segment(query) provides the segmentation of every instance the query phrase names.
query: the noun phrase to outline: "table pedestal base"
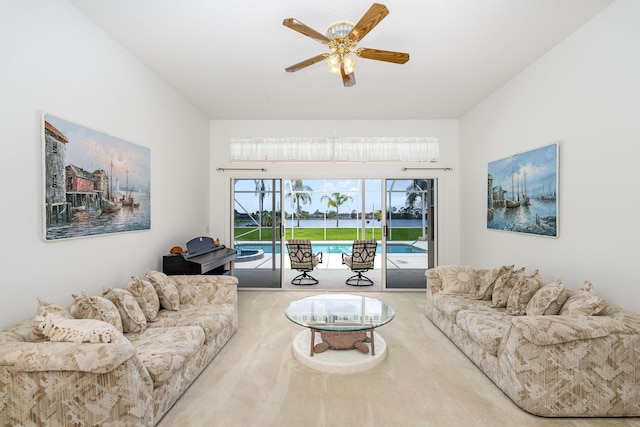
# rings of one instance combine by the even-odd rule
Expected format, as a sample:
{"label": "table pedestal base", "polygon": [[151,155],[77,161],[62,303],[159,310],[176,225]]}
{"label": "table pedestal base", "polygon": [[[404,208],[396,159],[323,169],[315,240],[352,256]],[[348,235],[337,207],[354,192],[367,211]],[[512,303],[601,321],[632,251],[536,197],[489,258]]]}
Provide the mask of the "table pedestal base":
{"label": "table pedestal base", "polygon": [[[372,336],[375,342],[375,354],[365,353],[355,348],[348,350],[330,350],[320,353],[315,352],[314,356],[310,356],[311,338],[310,331],[305,329],[296,335],[293,342],[292,351],[295,358],[300,362],[306,366],[320,371],[334,373],[354,373],[368,370],[379,364],[386,358],[387,348],[385,340],[378,334],[374,331]],[[317,338],[314,346],[323,343]],[[364,346],[370,347],[372,343],[365,343]]]}

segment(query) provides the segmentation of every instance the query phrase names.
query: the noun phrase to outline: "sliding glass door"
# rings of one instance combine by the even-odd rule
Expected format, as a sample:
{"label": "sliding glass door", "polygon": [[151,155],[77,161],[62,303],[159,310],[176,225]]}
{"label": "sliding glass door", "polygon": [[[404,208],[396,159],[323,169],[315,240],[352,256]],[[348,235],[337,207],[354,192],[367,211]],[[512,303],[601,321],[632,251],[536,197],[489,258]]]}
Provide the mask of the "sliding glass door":
{"label": "sliding glass door", "polygon": [[388,179],[386,183],[386,225],[385,229],[386,251],[386,288],[409,289],[426,288],[425,270],[434,265],[434,215],[433,194],[435,181],[428,179]]}
{"label": "sliding glass door", "polygon": [[[313,252],[322,254],[322,262],[309,274],[320,282],[314,288],[339,291],[353,289],[345,283],[348,278],[356,275],[343,260],[352,254],[354,241],[364,239],[374,239],[380,241],[382,234],[381,210],[382,194],[381,180],[345,179],[284,179],[285,219],[284,231],[286,239],[311,239]],[[371,290],[382,290],[382,268],[381,245],[375,261],[376,267],[366,272],[366,277],[373,282]],[[300,289],[300,285],[294,285],[291,280],[301,272],[291,268],[285,255],[283,289]]]}
{"label": "sliding glass door", "polygon": [[234,236],[234,246],[238,252],[238,256],[234,266],[234,274],[239,280],[239,287],[260,288],[281,288],[281,255],[282,251],[281,220],[282,216],[281,211],[282,202],[281,179],[234,179],[233,183],[232,194],[234,210],[233,215],[232,235]]}
{"label": "sliding glass door", "polygon": [[[309,274],[319,281],[306,290],[351,291],[380,291],[388,288],[399,289],[425,288],[424,271],[434,264],[434,215],[433,192],[436,181],[425,179],[235,179],[232,186],[234,202],[233,225],[234,244],[239,252],[234,274],[239,277],[240,287],[263,288],[303,289],[301,285],[292,284],[293,278],[299,275],[300,271],[292,270],[286,243],[289,239],[310,239],[314,253],[322,253],[322,261]],[[378,243],[373,268],[360,273],[371,281],[369,285],[357,288],[347,284],[348,279],[356,274],[344,260],[353,254],[353,241],[374,239]]]}

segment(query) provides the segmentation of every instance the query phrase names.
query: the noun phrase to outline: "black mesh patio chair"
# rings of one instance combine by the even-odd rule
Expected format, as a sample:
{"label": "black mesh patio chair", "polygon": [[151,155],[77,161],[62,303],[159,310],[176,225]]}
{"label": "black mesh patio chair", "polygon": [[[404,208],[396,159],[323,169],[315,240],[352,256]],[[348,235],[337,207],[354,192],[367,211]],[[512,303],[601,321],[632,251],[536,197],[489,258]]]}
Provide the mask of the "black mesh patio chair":
{"label": "black mesh patio chair", "polygon": [[346,281],[346,285],[357,286],[369,286],[373,285],[373,281],[367,277],[363,275],[363,273],[374,268],[374,263],[377,246],[377,240],[357,240],[353,242],[352,255],[342,254],[342,264],[344,264],[356,274],[350,277]]}
{"label": "black mesh patio chair", "polygon": [[313,253],[310,239],[293,239],[287,241],[287,247],[291,264],[291,268],[302,273],[292,279],[291,283],[295,285],[310,285],[317,284],[318,280],[308,274],[310,272],[319,264],[322,263],[322,252]]}

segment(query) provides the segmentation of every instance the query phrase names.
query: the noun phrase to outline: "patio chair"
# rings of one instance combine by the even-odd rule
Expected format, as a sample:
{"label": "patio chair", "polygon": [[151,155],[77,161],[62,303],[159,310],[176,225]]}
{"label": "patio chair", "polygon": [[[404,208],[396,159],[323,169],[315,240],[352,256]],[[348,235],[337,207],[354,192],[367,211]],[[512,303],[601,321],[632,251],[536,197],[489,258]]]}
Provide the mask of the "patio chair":
{"label": "patio chair", "polygon": [[310,272],[319,264],[322,263],[323,252],[313,253],[310,239],[293,239],[286,242],[291,265],[291,268],[302,273],[291,280],[291,283],[295,285],[313,285],[318,283],[318,280],[308,274]]}
{"label": "patio chair", "polygon": [[357,286],[369,286],[373,285],[373,281],[367,277],[363,275],[363,273],[374,268],[374,263],[377,246],[377,240],[357,240],[353,242],[351,255],[342,253],[342,263],[348,266],[351,271],[357,273],[346,280],[346,285]]}

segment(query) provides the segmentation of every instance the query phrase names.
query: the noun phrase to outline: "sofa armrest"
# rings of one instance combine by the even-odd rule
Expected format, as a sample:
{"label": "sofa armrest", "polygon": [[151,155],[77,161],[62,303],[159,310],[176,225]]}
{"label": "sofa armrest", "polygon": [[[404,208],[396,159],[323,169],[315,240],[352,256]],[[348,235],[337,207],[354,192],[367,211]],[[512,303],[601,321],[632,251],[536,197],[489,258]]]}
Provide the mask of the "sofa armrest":
{"label": "sofa armrest", "polygon": [[432,295],[438,292],[442,291],[443,287],[442,281],[435,268],[431,268],[426,270],[425,274],[427,283],[427,293]]}
{"label": "sofa armrest", "polygon": [[0,366],[15,372],[76,371],[98,373],[108,373],[136,355],[136,349],[125,339],[118,343],[83,343],[61,342],[30,342],[20,341],[10,342],[6,339],[0,346]]}
{"label": "sofa armrest", "polygon": [[[136,352],[130,344],[54,343],[37,343],[18,342],[0,345],[0,425],[33,426],[39,425],[64,426],[79,425],[109,427],[132,426],[154,426],[153,384],[146,369],[138,357],[131,357]],[[113,347],[109,351],[105,351],[109,346]]]}
{"label": "sofa armrest", "polygon": [[608,316],[563,316],[557,315],[549,316],[517,316],[512,319],[512,324],[516,331],[528,341],[536,345],[550,345],[564,343],[577,340],[592,339],[599,338],[613,334],[640,334],[640,331],[634,329],[631,324],[620,319]]}
{"label": "sofa armrest", "polygon": [[[500,372],[495,381],[506,394],[523,409],[535,415],[558,417],[636,416],[640,408],[640,356],[640,334],[621,319],[604,316],[576,317],[560,316],[520,316],[513,320],[498,350],[498,364]],[[545,327],[553,328],[546,333],[541,333]]]}
{"label": "sofa armrest", "polygon": [[180,303],[185,305],[220,304],[228,304],[237,305],[237,288],[238,280],[235,276],[217,275],[176,275],[171,277],[176,284],[180,298]]}

